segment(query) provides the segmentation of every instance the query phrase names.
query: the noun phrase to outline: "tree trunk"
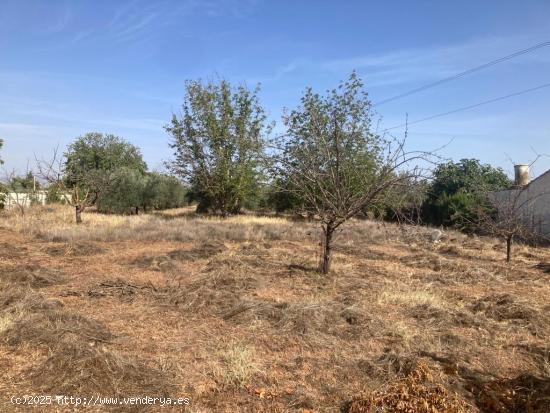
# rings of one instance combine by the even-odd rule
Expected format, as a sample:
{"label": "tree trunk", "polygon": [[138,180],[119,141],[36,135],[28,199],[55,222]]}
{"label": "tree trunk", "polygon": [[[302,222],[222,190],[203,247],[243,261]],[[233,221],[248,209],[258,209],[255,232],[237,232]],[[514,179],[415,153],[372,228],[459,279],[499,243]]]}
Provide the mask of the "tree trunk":
{"label": "tree trunk", "polygon": [[323,274],[328,274],[330,270],[332,254],[332,240],[334,229],[330,223],[326,228],[323,229],[324,238],[323,243],[323,255],[321,264],[320,269]]}
{"label": "tree trunk", "polygon": [[513,236],[508,236],[506,240],[507,248],[507,254],[506,261],[509,262],[511,261],[512,253],[512,246]]}
{"label": "tree trunk", "polygon": [[136,206],[135,209],[135,214],[138,215],[139,215],[139,207]]}
{"label": "tree trunk", "polygon": [[77,205],[76,207],[75,205],[75,215],[77,225],[82,223],[82,218],[81,216],[83,209],[81,205]]}

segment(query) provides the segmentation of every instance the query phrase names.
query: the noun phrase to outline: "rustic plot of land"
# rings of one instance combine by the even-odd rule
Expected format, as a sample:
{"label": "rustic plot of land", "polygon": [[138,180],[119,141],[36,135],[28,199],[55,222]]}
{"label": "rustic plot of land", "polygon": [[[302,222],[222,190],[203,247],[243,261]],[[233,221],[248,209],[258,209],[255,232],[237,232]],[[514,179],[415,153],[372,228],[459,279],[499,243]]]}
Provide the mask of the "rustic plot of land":
{"label": "rustic plot of land", "polygon": [[[268,217],[200,218],[181,210],[163,214],[122,217],[86,213],[84,225],[74,226],[70,209],[50,208],[21,215],[3,215],[0,220],[0,367],[7,378],[0,383],[1,411],[28,411],[9,404],[11,394],[97,394],[107,396],[153,396],[190,397],[190,406],[172,411],[329,412],[550,412],[550,276],[547,271],[549,250],[518,246],[514,262],[508,266],[504,260],[505,246],[496,241],[451,234],[435,245],[426,231],[353,220],[337,238],[333,272],[325,277],[315,271],[320,250],[315,224]],[[168,411],[157,406],[133,411]],[[113,411],[104,406],[86,411]]]}

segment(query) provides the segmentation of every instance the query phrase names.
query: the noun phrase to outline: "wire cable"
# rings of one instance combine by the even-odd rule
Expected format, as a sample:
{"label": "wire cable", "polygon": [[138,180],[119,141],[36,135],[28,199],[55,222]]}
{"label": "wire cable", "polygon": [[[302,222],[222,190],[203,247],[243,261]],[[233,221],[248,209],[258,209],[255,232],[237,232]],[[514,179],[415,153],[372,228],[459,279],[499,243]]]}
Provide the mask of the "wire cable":
{"label": "wire cable", "polygon": [[550,45],[550,41],[547,41],[516,52],[464,71],[446,78],[441,79],[432,83],[427,84],[411,90],[380,101],[375,103],[373,106],[379,106],[392,101],[435,87],[442,84],[468,75],[478,71],[511,59]]}
{"label": "wire cable", "polygon": [[445,116],[459,112],[469,110],[474,108],[492,103],[521,95],[545,88],[550,87],[550,83],[546,83],[538,86],[520,91],[488,100],[456,109],[419,119],[412,122],[408,122],[388,128],[384,129],[386,131],[394,129],[408,126]]}

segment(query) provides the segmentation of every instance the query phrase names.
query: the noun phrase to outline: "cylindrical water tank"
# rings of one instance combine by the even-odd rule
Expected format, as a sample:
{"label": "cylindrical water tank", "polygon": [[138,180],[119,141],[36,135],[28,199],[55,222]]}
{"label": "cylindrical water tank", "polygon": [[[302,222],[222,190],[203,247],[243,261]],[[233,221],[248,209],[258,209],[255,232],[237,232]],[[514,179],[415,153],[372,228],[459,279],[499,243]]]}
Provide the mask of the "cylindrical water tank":
{"label": "cylindrical water tank", "polygon": [[515,182],[516,186],[524,186],[529,184],[529,165],[523,164],[517,164],[519,165],[514,165],[515,177]]}

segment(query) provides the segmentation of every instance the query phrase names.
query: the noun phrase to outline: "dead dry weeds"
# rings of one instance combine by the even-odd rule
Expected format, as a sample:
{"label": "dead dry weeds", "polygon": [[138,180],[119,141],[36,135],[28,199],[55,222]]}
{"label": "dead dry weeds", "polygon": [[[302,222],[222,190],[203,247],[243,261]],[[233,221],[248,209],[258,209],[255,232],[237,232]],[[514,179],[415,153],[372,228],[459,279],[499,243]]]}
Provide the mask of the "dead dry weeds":
{"label": "dead dry weeds", "polygon": [[[108,217],[95,214],[88,225],[74,229],[56,209],[38,214],[43,226],[35,229],[36,241],[16,233],[32,224],[10,217],[4,223],[12,230],[0,230],[0,355],[4,361],[26,357],[30,364],[23,369],[8,363],[7,371],[13,380],[0,385],[2,401],[13,391],[116,395],[179,395],[191,398],[190,412],[436,412],[548,412],[549,408],[550,354],[550,282],[544,264],[550,260],[549,250],[520,246],[513,264],[504,263],[504,246],[496,241],[451,233],[438,245],[430,244],[428,231],[355,221],[337,239],[333,273],[325,278],[316,272],[319,249],[316,230],[308,222],[290,222],[280,218],[239,217],[224,221],[171,212],[164,216]],[[4,403],[0,409],[10,412],[11,405]]]}

